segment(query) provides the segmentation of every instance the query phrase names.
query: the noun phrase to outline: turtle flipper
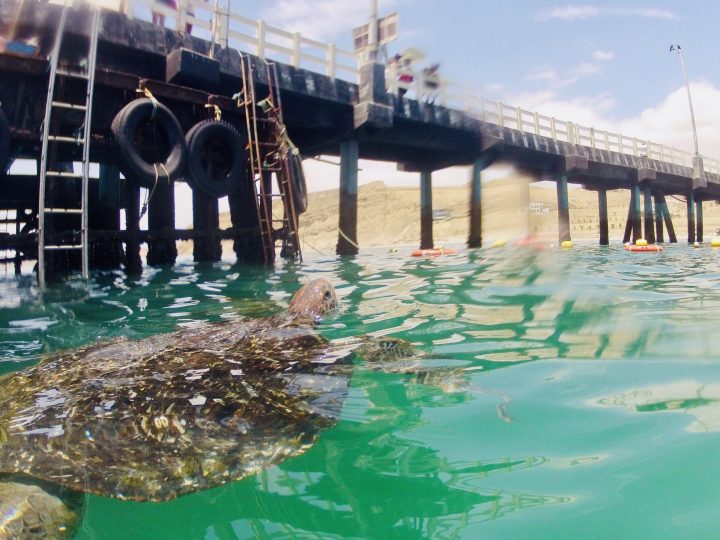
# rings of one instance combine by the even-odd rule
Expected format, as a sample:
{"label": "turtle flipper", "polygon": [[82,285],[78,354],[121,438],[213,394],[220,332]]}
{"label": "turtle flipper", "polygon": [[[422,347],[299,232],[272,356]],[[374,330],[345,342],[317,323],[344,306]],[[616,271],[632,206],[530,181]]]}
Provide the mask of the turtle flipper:
{"label": "turtle flipper", "polygon": [[[362,338],[362,342],[354,351],[355,356],[364,362],[363,367],[370,370],[406,374],[412,377],[412,383],[435,387],[447,393],[467,392],[469,385],[469,379],[468,372],[473,368],[446,366],[423,366],[421,362],[427,356],[420,352],[409,342],[403,339],[383,336],[384,337],[368,337]],[[433,354],[433,360],[442,358]]]}
{"label": "turtle flipper", "polygon": [[354,354],[365,363],[368,369],[376,369],[393,373],[402,373],[408,371],[408,368],[416,366],[416,362],[421,356],[410,342],[402,339],[384,336],[378,337],[365,336],[362,340],[361,344],[354,350]]}
{"label": "turtle flipper", "polygon": [[17,481],[17,477],[0,476],[0,539],[36,540],[43,539],[61,539],[72,538],[81,520],[84,498],[79,494],[74,493],[63,496],[59,490],[44,486],[31,480],[27,482]]}

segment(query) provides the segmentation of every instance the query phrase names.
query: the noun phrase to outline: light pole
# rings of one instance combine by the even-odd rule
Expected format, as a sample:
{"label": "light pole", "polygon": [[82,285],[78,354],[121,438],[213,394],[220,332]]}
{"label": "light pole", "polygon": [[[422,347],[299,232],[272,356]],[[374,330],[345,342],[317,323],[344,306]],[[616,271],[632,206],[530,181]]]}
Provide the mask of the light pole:
{"label": "light pole", "polygon": [[694,139],[695,157],[699,157],[698,141],[693,107],[692,103],[689,83],[683,57],[681,46],[679,45],[670,45],[670,52],[677,52],[680,59],[686,86],[689,104]]}
{"label": "light pole", "polygon": [[371,14],[368,32],[368,57],[371,63],[375,63],[377,61],[378,39],[378,0],[371,0]]}

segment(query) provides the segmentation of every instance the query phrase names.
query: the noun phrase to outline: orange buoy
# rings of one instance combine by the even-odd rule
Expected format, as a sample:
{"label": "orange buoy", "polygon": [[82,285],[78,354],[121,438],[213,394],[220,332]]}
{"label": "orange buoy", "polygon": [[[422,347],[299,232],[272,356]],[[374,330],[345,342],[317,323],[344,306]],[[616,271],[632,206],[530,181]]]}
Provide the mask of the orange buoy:
{"label": "orange buoy", "polygon": [[663,247],[656,245],[639,245],[625,244],[624,249],[628,251],[635,252],[663,252]]}
{"label": "orange buoy", "polygon": [[457,253],[457,250],[451,248],[447,248],[439,247],[440,248],[422,249],[416,249],[410,254],[414,257],[422,257],[427,256],[432,257],[444,255],[449,254],[453,254]]}

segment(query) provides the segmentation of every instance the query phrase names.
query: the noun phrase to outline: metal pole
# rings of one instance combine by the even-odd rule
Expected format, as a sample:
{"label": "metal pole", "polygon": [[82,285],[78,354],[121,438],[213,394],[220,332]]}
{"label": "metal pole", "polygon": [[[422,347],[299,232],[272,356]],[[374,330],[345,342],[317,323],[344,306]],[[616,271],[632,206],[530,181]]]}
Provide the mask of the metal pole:
{"label": "metal pole", "polygon": [[682,50],[679,45],[674,49],[678,54],[681,62],[681,66],[683,71],[684,79],[687,91],[692,125],[695,149],[695,155],[699,156],[698,140],[696,130],[696,126],[693,107],[692,103],[689,83],[686,69],[682,52]]}
{"label": "metal pole", "polygon": [[370,63],[375,63],[377,59],[378,39],[378,10],[377,6],[378,4],[377,0],[371,0],[371,14],[369,27],[368,48],[368,56]]}

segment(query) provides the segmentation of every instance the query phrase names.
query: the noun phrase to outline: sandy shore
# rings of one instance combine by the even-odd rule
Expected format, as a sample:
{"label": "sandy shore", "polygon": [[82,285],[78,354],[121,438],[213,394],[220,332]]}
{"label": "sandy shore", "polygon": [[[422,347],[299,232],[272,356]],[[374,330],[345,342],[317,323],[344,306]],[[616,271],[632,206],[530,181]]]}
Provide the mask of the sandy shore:
{"label": "sandy shore", "polygon": [[[556,238],[558,221],[555,185],[548,187],[531,184],[522,179],[507,179],[484,183],[482,196],[483,210],[483,239],[486,244],[495,240],[510,240],[523,237],[530,233]],[[390,187],[379,181],[360,186],[358,198],[358,238],[360,247],[381,246],[418,245],[420,236],[420,197],[418,188]],[[309,193],[309,210],[300,218],[301,234],[305,250],[333,253],[338,235],[338,190]],[[435,245],[466,242],[469,229],[469,186],[433,188],[433,208],[437,218],[434,223]],[[582,189],[569,189],[571,239],[578,241],[597,241],[599,236],[597,193]],[[621,243],[624,231],[630,196],[628,190],[608,191],[608,211],[611,243]],[[666,197],[678,239],[681,243],[687,240],[687,223],[685,200]],[[714,203],[704,203],[705,241],[713,237],[720,224],[720,206]],[[230,226],[229,214],[221,214],[221,227]],[[185,241],[180,248],[184,253],[191,252],[191,244]],[[273,213],[280,214],[282,208],[276,207]]]}

